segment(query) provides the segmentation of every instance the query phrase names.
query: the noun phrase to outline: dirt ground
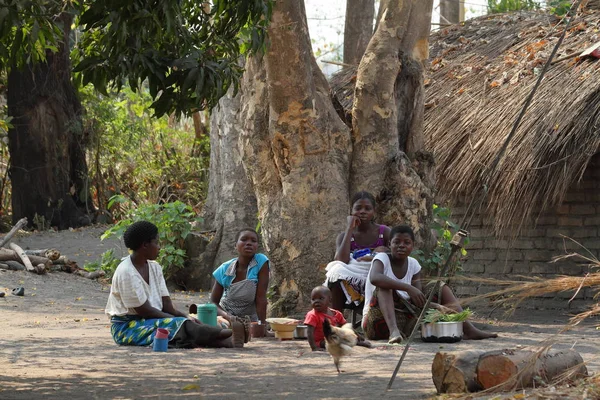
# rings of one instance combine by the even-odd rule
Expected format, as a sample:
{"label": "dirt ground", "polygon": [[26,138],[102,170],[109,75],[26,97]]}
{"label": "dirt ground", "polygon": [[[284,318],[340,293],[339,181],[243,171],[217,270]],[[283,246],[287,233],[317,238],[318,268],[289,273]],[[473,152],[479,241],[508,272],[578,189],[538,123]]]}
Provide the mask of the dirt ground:
{"label": "dirt ground", "polygon": [[[338,375],[331,359],[326,353],[312,353],[306,341],[279,342],[275,339],[255,339],[242,349],[171,350],[167,353],[153,353],[150,348],[120,347],[113,342],[104,310],[109,290],[109,285],[60,272],[39,276],[21,271],[0,271],[0,290],[8,293],[0,301],[3,328],[0,332],[0,399],[104,399],[241,398],[283,397],[308,399],[325,398],[378,398],[389,397],[411,399],[430,398],[436,395],[429,370],[434,356],[438,350],[497,349],[519,346],[535,346],[556,334],[569,317],[564,310],[521,310],[508,320],[491,319],[480,309],[481,322],[493,322],[487,328],[498,332],[501,338],[479,342],[465,341],[453,344],[414,343],[391,391],[386,392],[385,388],[403,348],[399,346],[389,347],[381,345],[374,349],[356,348],[352,356],[343,360],[344,373]],[[15,239],[24,248],[54,247],[83,266],[86,261],[97,261],[101,253],[112,247],[124,251],[117,241],[100,242],[99,237],[105,228],[95,227],[78,231],[48,232]],[[557,348],[573,348],[580,352],[592,373],[599,371],[600,340],[595,326],[599,321],[592,321],[572,331],[556,336]],[[187,309],[187,304],[206,301],[207,293],[175,292],[172,296],[177,307]],[[25,297],[10,296],[10,289],[24,285]],[[492,317],[502,317],[498,310]]]}

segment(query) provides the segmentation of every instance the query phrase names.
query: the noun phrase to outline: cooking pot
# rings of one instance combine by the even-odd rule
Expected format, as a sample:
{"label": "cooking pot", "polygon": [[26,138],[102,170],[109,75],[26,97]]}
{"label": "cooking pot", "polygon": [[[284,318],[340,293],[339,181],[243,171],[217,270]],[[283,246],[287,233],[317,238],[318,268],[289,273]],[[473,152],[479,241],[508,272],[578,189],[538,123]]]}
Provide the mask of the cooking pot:
{"label": "cooking pot", "polygon": [[433,323],[427,323],[422,325],[421,330],[421,336],[423,341],[428,342],[451,343],[457,342],[461,340],[463,335],[463,322],[437,322]]}
{"label": "cooking pot", "polygon": [[308,327],[305,325],[298,325],[294,331],[294,339],[306,339],[307,337]]}

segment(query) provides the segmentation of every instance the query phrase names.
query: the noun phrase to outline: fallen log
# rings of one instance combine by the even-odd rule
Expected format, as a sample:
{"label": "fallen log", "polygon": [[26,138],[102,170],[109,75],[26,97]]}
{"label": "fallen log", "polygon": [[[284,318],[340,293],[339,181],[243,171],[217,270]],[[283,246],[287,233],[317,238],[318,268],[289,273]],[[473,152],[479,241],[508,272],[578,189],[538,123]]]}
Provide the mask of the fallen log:
{"label": "fallen log", "polygon": [[480,356],[477,368],[477,378],[483,389],[510,390],[538,386],[549,383],[555,378],[571,369],[573,379],[587,376],[587,369],[580,354],[573,350],[549,350],[540,352],[508,349],[497,351],[489,352]]}
{"label": "fallen log", "polygon": [[67,265],[71,263],[71,262],[66,256],[62,255],[61,255],[55,259],[52,260],[52,263],[56,265]]}
{"label": "fallen log", "polygon": [[95,279],[101,277],[105,275],[105,271],[101,270],[98,270],[90,272],[80,269],[78,270],[73,273],[89,279]]}
{"label": "fallen log", "polygon": [[24,265],[27,271],[31,272],[35,272],[36,270],[27,256],[21,247],[11,242],[10,247],[10,248],[15,251],[15,252],[19,257]]}
{"label": "fallen log", "polygon": [[47,258],[53,261],[57,260],[61,255],[59,251],[55,249],[37,249],[35,250],[24,250],[26,255],[31,256],[35,256]]}
{"label": "fallen log", "polygon": [[9,242],[16,233],[23,227],[27,225],[27,218],[21,218],[15,225],[2,239],[0,242],[0,247],[4,246],[5,244]]}
{"label": "fallen log", "polygon": [[1,263],[0,264],[0,269],[17,271],[20,270],[25,270],[25,266],[15,261],[5,261]]}
{"label": "fallen log", "polygon": [[469,393],[476,392],[482,389],[477,379],[476,371],[478,362],[481,355],[486,353],[485,349],[476,351],[466,351],[453,353],[443,352],[438,352],[435,356],[432,365],[432,378],[435,386],[438,393]]}
{"label": "fallen log", "polygon": [[[24,266],[23,260],[17,253],[16,251],[9,249],[4,248],[0,248],[0,262],[14,261],[20,263]],[[44,257],[32,256],[27,256],[32,265],[44,264],[48,268],[51,266],[52,262],[48,259]]]}

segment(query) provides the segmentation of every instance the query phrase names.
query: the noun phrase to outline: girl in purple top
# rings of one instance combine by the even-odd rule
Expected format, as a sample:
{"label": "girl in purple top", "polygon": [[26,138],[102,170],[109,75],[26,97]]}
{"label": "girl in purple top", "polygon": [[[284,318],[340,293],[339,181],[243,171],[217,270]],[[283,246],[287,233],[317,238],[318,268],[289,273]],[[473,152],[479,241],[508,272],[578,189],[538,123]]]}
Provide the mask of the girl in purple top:
{"label": "girl in purple top", "polygon": [[[374,222],[376,203],[374,196],[366,191],[362,191],[355,194],[351,201],[351,214],[347,218],[347,228],[337,236],[335,260],[348,264],[353,257],[356,261],[369,262],[374,258],[371,252],[386,251],[389,243],[390,228],[384,225],[379,225]],[[366,279],[365,274],[365,281],[361,282],[339,279],[334,282],[328,281],[332,294],[332,308],[342,311],[344,305],[352,303],[359,305],[364,299],[364,290]],[[366,256],[357,252],[364,249],[370,250]]]}

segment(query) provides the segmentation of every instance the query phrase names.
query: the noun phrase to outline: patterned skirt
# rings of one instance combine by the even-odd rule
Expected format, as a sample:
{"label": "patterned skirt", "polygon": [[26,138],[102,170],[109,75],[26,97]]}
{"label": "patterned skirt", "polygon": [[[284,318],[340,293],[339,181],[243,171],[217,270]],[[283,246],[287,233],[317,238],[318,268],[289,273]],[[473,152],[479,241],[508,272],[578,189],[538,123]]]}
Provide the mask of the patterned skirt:
{"label": "patterned skirt", "polygon": [[126,315],[124,316],[115,316],[111,317],[111,333],[114,340],[118,345],[123,345],[147,346],[152,344],[154,339],[157,328],[166,328],[169,332],[169,342],[176,335],[183,324],[187,319],[183,317],[178,317],[154,319],[146,319],[133,315]]}
{"label": "patterned skirt", "polygon": [[[376,288],[371,299],[369,310],[366,316],[363,316],[363,327],[366,338],[372,340],[385,340],[389,339],[390,332],[379,305],[378,296],[379,288]],[[394,289],[393,293],[394,307],[397,326],[404,338],[409,337],[414,328],[421,310],[409,300],[402,298]],[[428,284],[423,288],[425,297],[428,297],[431,290],[433,289],[434,285]],[[434,294],[432,301],[437,302],[438,296]]]}

